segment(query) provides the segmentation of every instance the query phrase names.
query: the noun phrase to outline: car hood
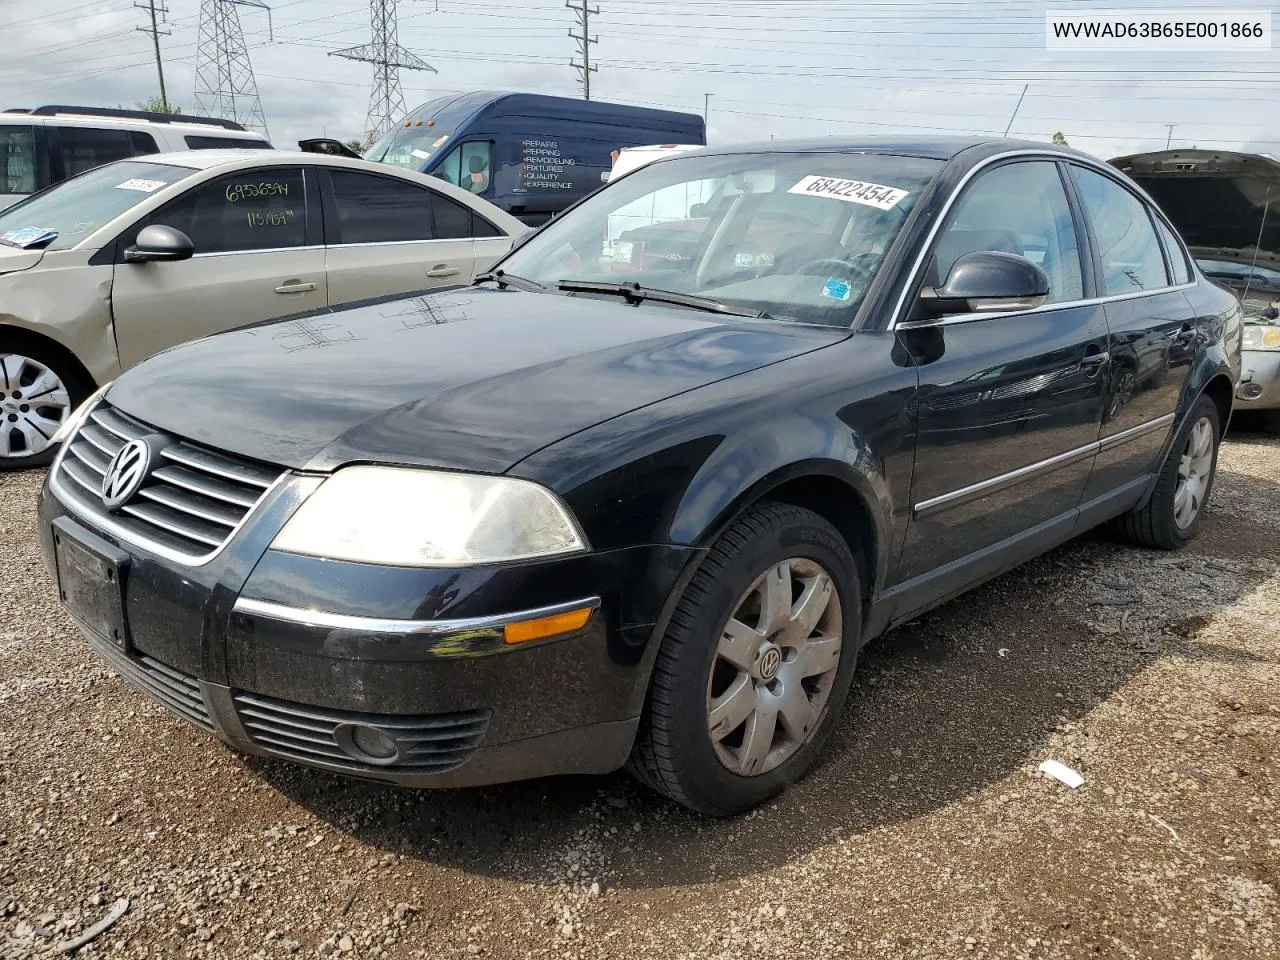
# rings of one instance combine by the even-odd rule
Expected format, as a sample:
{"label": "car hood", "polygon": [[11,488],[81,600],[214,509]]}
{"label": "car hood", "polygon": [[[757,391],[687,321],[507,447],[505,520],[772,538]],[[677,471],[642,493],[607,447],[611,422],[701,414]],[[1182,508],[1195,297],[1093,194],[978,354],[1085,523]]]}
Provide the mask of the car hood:
{"label": "car hood", "polygon": [[301,469],[326,470],[351,461],[394,462],[499,473],[546,445],[627,411],[845,339],[850,331],[722,318],[712,314],[655,305],[635,307],[611,300],[475,288],[407,298],[386,298],[345,309],[320,311],[211,337],[163,352],[123,375],[108,392],[107,401],[148,424],[195,442],[263,461]]}
{"label": "car hood", "polygon": [[1280,162],[1262,155],[1200,150],[1168,150],[1116,158],[1109,162],[1134,180],[1154,198],[1191,248],[1193,256],[1248,263],[1254,260],[1274,266],[1280,263]]}
{"label": "car hood", "polygon": [[28,269],[38,264],[44,255],[44,249],[23,249],[6,245],[0,244],[0,275],[11,273]]}

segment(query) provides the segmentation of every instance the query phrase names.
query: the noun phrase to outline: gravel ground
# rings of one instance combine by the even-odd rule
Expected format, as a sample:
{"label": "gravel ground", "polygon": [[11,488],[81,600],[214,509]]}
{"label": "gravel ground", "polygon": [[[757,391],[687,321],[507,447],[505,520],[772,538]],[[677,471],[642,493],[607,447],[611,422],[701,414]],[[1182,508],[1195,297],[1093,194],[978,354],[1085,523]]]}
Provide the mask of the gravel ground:
{"label": "gravel ground", "polygon": [[[58,607],[38,554],[31,507],[39,475],[0,476],[0,542],[5,543],[5,580],[0,586],[0,957],[33,958],[99,922],[123,899],[129,910],[80,957],[660,957],[1126,957],[1225,960],[1280,957],[1280,441],[1241,434],[1224,445],[1210,522],[1193,548],[1178,554],[1138,551],[1092,537],[1074,542],[878,641],[869,649],[827,762],[775,804],[734,821],[706,821],[649,795],[622,776],[554,780],[469,791],[415,793],[239,757],[136,695],[94,658]],[[1086,784],[1074,792],[1034,772],[1045,757],[1081,770]]]}

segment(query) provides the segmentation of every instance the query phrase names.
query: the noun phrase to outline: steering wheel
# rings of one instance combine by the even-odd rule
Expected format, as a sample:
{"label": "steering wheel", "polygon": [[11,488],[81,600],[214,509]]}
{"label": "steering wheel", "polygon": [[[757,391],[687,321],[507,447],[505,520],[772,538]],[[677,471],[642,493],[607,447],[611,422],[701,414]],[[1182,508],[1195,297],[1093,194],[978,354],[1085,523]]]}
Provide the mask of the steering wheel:
{"label": "steering wheel", "polygon": [[820,258],[809,262],[792,271],[794,275],[819,275],[836,271],[856,275],[869,274],[874,268],[874,262],[879,255],[872,253],[860,253],[849,259],[835,258]]}

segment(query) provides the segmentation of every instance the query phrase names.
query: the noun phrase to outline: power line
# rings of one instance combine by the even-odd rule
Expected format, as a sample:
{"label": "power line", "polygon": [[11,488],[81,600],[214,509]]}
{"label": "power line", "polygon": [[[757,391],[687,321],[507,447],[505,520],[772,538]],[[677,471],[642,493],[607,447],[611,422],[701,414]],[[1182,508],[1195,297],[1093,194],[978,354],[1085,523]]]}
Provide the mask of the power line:
{"label": "power line", "polygon": [[198,115],[229,119],[267,135],[268,129],[237,7],[246,6],[266,11],[270,22],[271,12],[264,0],[201,0],[194,91],[194,112]]}
{"label": "power line", "polygon": [[167,15],[167,8],[162,5],[157,9],[156,0],[148,0],[148,4],[135,3],[133,7],[149,12],[150,22],[150,27],[140,27],[136,28],[139,32],[148,33],[152,38],[159,83],[161,109],[167,113],[169,109],[166,93],[159,37],[171,35],[171,31],[163,31],[159,29],[157,17]]}
{"label": "power line", "polygon": [[399,77],[399,70],[406,69],[437,73],[436,69],[408,50],[399,45],[397,37],[398,26],[396,0],[370,0],[371,43],[330,52],[329,55],[351,60],[372,63],[374,67],[374,79],[366,122],[365,140],[371,145],[405,115],[406,108]]}
{"label": "power line", "polygon": [[598,71],[598,67],[592,66],[590,62],[590,46],[598,42],[598,38],[591,37],[589,33],[589,21],[591,15],[600,13],[599,8],[589,9],[588,0],[580,0],[580,5],[571,0],[565,0],[565,7],[574,12],[581,34],[575,34],[571,29],[568,35],[578,42],[581,64],[571,58],[570,64],[579,74],[583,90],[583,98],[590,101],[590,73]]}

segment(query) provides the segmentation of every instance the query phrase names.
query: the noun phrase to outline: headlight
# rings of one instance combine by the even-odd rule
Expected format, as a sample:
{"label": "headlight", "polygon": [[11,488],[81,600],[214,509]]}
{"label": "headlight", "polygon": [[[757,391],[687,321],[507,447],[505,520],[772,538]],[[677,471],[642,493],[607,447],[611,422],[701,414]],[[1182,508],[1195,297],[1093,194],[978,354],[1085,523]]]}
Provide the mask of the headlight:
{"label": "headlight", "polygon": [[277,536],[272,546],[277,550],[320,557],[371,563],[427,567],[472,565],[560,555],[585,549],[586,543],[566,509],[551,492],[531,482],[510,478],[461,474],[396,467],[354,466],[337,470],[300,506]]}
{"label": "headlight", "polygon": [[61,425],[55,433],[50,442],[54,446],[60,444],[70,437],[79,427],[83,421],[114,381],[110,381],[102,386],[76,408]]}
{"label": "headlight", "polygon": [[1245,324],[1243,338],[1243,349],[1261,351],[1280,351],[1280,326],[1257,324]]}

